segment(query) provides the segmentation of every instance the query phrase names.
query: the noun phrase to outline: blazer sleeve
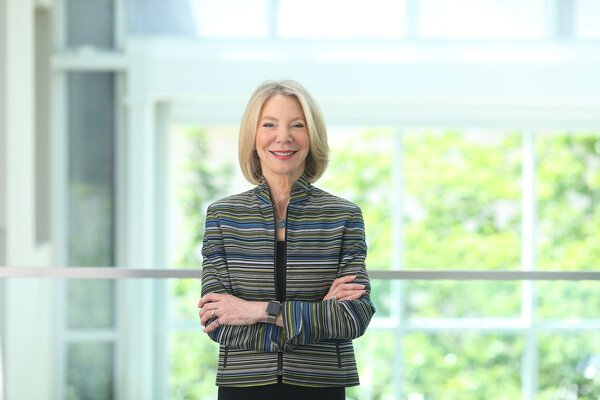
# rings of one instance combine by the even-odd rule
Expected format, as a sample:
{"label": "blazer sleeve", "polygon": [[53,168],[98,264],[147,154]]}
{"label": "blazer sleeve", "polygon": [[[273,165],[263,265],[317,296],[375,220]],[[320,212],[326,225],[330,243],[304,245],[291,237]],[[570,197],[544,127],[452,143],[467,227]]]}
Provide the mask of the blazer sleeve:
{"label": "blazer sleeve", "polygon": [[350,340],[362,336],[376,310],[370,298],[371,286],[365,263],[367,248],[365,237],[364,223],[361,210],[357,207],[344,232],[337,278],[352,275],[358,276],[354,282],[365,285],[366,293],[357,300],[347,301],[326,300],[321,302],[286,301],[283,306],[284,334],[284,342],[285,348],[290,350],[299,345],[336,340]]}
{"label": "blazer sleeve", "polygon": [[[207,211],[202,250],[203,261],[202,270],[202,296],[212,292],[222,294],[233,294],[229,276],[226,254],[220,225],[214,211],[209,207]],[[266,352],[277,352],[283,344],[282,339],[281,328],[273,324],[263,323],[258,323],[250,326],[240,326],[222,325],[207,334],[216,343],[234,348]],[[207,324],[212,323],[215,318],[210,318]]]}

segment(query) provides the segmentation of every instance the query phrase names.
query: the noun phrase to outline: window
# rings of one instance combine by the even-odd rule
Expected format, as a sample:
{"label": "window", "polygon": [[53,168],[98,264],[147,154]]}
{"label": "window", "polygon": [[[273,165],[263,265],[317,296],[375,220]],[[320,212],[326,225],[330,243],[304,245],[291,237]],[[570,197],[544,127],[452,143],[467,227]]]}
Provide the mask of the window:
{"label": "window", "polygon": [[[68,234],[67,265],[77,267],[110,267],[116,265],[115,226],[115,125],[114,104],[115,78],[113,73],[98,73],[79,72],[68,75],[68,103],[69,107],[68,142]],[[112,397],[116,383],[115,366],[116,350],[117,306],[118,300],[115,280],[71,280],[64,283],[64,325],[58,328],[66,356],[65,393],[72,398],[86,398],[100,394],[102,399]]]}
{"label": "window", "polygon": [[475,2],[466,0],[418,0],[418,35],[427,38],[455,38],[532,39],[540,39],[544,33],[544,2],[540,0],[514,0],[504,1],[488,0]]}
{"label": "window", "polygon": [[[520,270],[545,269],[545,258],[552,254],[538,244],[528,250],[522,220],[538,213],[539,233],[547,225],[573,234],[551,234],[555,269],[567,269],[578,249],[590,249],[581,256],[598,257],[598,244],[590,224],[595,223],[600,211],[591,200],[599,189],[595,186],[600,134],[592,132],[565,132],[553,133],[490,129],[439,129],[330,126],[330,141],[332,150],[330,168],[316,185],[360,204],[366,224],[369,253],[367,261],[369,270],[407,269],[416,270]],[[596,282],[540,282],[489,280],[420,280],[394,281],[373,279],[373,300],[379,310],[366,335],[355,341],[362,385],[348,390],[348,398],[364,399],[395,398],[419,399],[446,398],[529,398],[529,386],[538,399],[552,398],[553,393],[576,393],[584,399],[600,391],[599,348],[594,333],[597,328]],[[171,358],[171,389],[176,393],[194,393],[197,398],[214,393],[214,387],[198,388],[185,365],[200,364],[200,359],[213,361],[202,374],[213,380],[217,345],[201,337],[186,307],[197,300],[199,284],[180,279],[172,289]],[[235,129],[190,127],[179,131],[188,144],[177,146],[189,153],[191,140],[215,151],[219,158],[192,156],[187,161],[216,160],[203,165],[195,162],[196,171],[222,170],[222,177],[233,183],[230,167],[238,166],[220,155],[235,142]],[[197,231],[192,228],[188,248],[198,257],[200,244]],[[536,192],[535,210],[527,210],[524,191]],[[535,186],[524,184],[529,166],[536,165]],[[180,188],[172,193],[186,193],[186,179],[180,179]],[[204,216],[191,213],[194,228]],[[572,201],[573,213],[564,213],[567,201]],[[181,157],[171,157],[182,165],[190,165]],[[198,185],[188,187],[199,198]],[[534,252],[538,257],[523,257],[523,253]],[[192,346],[196,354],[183,353]],[[207,184],[214,189],[228,186]],[[577,323],[560,323],[566,318]],[[540,234],[541,244],[547,238]]]}
{"label": "window", "polygon": [[340,0],[323,2],[316,0],[301,1],[291,0],[279,0],[279,14],[277,19],[279,36],[284,38],[398,38],[404,35],[405,25],[404,20],[405,16],[404,1],[380,0],[365,2],[354,0]]}
{"label": "window", "polygon": [[597,22],[600,17],[600,5],[597,1],[591,0],[575,0],[574,6],[575,6],[575,31],[576,36],[583,39],[600,38],[600,27]]}

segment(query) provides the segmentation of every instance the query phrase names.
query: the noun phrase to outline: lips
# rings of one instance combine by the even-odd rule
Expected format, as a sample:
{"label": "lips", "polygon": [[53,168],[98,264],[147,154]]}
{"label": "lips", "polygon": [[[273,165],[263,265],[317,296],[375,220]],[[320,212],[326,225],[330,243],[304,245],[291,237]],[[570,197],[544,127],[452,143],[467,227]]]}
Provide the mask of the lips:
{"label": "lips", "polygon": [[289,157],[296,153],[298,151],[269,151],[273,154],[277,156],[284,157]]}
{"label": "lips", "polygon": [[297,151],[270,151],[270,152],[276,159],[284,161],[286,160],[290,160],[294,155]]}

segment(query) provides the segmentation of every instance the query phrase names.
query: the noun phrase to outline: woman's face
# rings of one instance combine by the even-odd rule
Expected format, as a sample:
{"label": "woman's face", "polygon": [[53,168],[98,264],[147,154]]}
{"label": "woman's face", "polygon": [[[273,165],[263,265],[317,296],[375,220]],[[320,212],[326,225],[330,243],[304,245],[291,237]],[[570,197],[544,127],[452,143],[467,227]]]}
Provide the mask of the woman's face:
{"label": "woman's face", "polygon": [[264,104],[259,119],[255,142],[255,147],[260,160],[263,174],[268,182],[270,178],[276,179],[282,176],[287,176],[291,182],[296,182],[304,171],[306,158],[309,152],[310,140],[302,107],[296,98],[279,94],[271,97]]}

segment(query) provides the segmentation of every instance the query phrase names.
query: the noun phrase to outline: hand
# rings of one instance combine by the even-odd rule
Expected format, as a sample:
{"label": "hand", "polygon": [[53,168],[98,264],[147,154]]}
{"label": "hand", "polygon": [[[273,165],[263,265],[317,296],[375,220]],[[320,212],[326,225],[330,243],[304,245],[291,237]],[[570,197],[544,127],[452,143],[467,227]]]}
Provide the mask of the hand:
{"label": "hand", "polygon": [[323,300],[334,299],[338,301],[349,300],[355,300],[359,298],[366,293],[365,286],[366,285],[350,283],[356,279],[356,275],[352,275],[335,279],[329,291]]}
{"label": "hand", "polygon": [[198,307],[200,308],[199,315],[202,325],[205,325],[211,318],[216,317],[215,321],[204,328],[203,332],[207,333],[212,331],[220,325],[251,325],[261,321],[261,317],[266,319],[266,303],[247,301],[231,295],[226,295],[215,293],[209,293],[202,297],[199,302]]}

